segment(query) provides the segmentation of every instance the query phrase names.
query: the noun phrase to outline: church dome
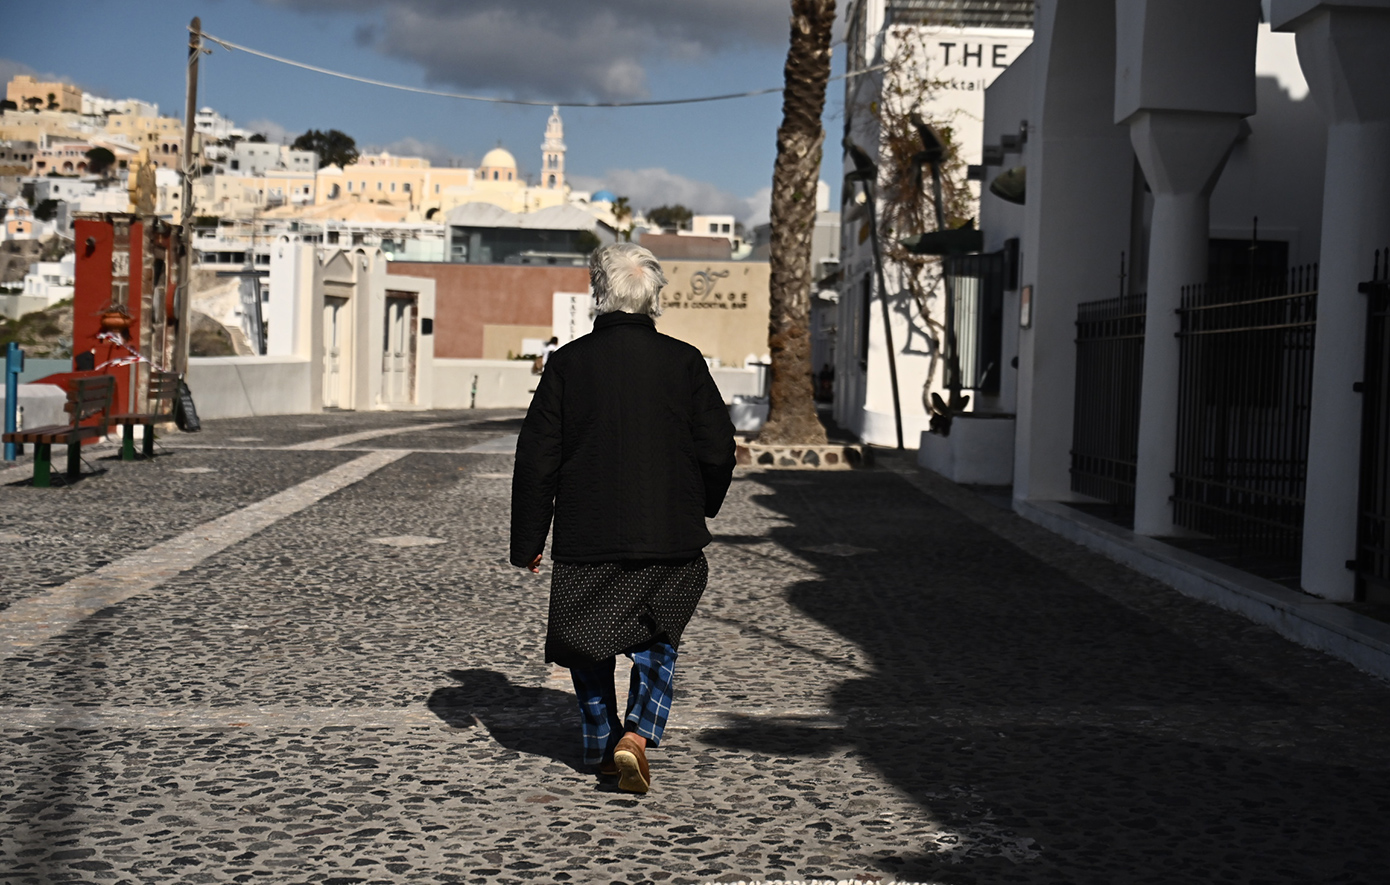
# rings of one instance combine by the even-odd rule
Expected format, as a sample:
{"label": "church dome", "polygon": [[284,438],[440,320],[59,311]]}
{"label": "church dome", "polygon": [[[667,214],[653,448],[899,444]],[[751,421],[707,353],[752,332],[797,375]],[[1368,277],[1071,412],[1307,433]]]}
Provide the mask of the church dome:
{"label": "church dome", "polygon": [[616,202],[617,198],[612,191],[604,189],[593,193],[590,199],[590,203],[603,202],[611,203]]}
{"label": "church dome", "polygon": [[485,154],[481,161],[480,168],[508,168],[515,169],[517,165],[515,158],[511,153],[503,148],[499,147],[491,150]]}

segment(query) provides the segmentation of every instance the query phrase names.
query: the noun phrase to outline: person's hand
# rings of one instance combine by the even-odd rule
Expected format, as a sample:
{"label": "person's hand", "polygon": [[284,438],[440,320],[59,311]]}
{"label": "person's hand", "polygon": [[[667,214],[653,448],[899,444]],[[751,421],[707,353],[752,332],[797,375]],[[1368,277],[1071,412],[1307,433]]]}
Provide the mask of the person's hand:
{"label": "person's hand", "polygon": [[533,573],[539,573],[540,569],[539,568],[542,558],[542,554],[537,554],[530,564],[528,569]]}

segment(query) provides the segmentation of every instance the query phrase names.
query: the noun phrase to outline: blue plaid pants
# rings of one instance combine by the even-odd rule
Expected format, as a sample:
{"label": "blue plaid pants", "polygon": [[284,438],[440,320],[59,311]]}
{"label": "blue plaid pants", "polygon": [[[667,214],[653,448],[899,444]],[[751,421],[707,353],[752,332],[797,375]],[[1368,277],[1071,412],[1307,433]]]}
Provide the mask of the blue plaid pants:
{"label": "blue plaid pants", "polygon": [[631,730],[647,739],[650,746],[658,746],[669,714],[672,697],[676,650],[663,640],[658,640],[647,649],[626,654],[633,660],[625,720],[618,717],[614,674],[616,658],[610,658],[591,667],[570,669],[581,713],[584,765],[598,765],[609,756],[625,730]]}

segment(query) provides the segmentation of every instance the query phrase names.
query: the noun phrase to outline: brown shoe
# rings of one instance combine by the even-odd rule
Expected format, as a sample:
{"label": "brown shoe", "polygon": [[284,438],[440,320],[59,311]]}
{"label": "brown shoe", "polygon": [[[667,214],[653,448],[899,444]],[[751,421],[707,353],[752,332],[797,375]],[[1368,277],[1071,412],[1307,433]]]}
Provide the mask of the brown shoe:
{"label": "brown shoe", "polygon": [[631,735],[625,735],[616,746],[613,759],[619,774],[618,788],[623,791],[638,793],[646,793],[650,785],[650,775],[644,749]]}

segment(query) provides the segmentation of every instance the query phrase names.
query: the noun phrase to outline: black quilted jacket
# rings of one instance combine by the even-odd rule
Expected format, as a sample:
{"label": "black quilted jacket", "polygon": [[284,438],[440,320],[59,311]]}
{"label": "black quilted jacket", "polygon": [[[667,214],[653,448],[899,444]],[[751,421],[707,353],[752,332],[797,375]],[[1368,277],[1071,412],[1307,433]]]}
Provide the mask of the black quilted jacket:
{"label": "black quilted jacket", "polygon": [[523,568],[542,552],[553,515],[554,531],[550,558],[562,562],[589,562],[628,559],[685,559],[697,555],[711,540],[704,519],[717,515],[730,483],[735,462],[734,430],[727,409],[698,349],[658,332],[650,317],[616,312],[596,317],[594,330],[551,354],[520,432],[512,486],[510,562]]}

